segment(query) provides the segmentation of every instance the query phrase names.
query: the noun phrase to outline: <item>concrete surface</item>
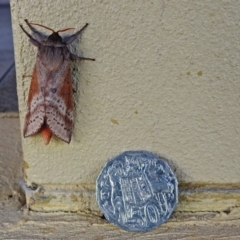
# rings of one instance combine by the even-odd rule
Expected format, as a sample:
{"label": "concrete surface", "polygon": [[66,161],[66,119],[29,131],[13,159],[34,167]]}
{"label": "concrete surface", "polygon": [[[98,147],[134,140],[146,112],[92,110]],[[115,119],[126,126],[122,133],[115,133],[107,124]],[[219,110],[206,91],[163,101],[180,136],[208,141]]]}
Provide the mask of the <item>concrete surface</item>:
{"label": "concrete surface", "polygon": [[[19,187],[19,180],[24,178],[22,168],[27,167],[22,165],[22,161],[21,134],[18,113],[12,113],[17,106],[16,95],[14,92],[14,74],[12,62],[12,49],[7,46],[9,42],[11,46],[11,40],[7,40],[4,47],[0,44],[1,51],[6,51],[4,54],[0,53],[0,74],[1,78],[0,87],[0,111],[10,112],[8,113],[0,113],[0,134],[1,138],[0,145],[0,239],[92,239],[96,240],[111,239],[184,239],[188,240],[195,239],[240,239],[240,210],[238,205],[219,211],[215,210],[207,209],[203,212],[188,213],[180,212],[174,213],[170,220],[165,224],[151,232],[147,233],[130,233],[123,231],[96,215],[90,213],[79,212],[75,213],[65,212],[44,213],[29,211],[23,207],[26,203],[22,193]],[[6,5],[7,1],[0,0],[0,22],[1,30],[6,33],[4,28],[8,25],[10,18],[6,14],[10,12],[5,5],[2,9],[2,1]],[[222,198],[223,205],[229,201],[229,195],[231,191],[224,190],[218,202],[219,204]],[[232,192],[238,193],[236,184]],[[3,35],[10,37],[8,28],[7,33]],[[2,26],[2,18],[7,24]],[[1,37],[0,42],[2,43],[5,37]],[[11,80],[5,81],[6,77]],[[199,196],[204,197],[200,192]],[[117,121],[111,121],[115,124]],[[236,197],[232,196],[232,200]]]}
{"label": "concrete surface", "polygon": [[[24,208],[25,204],[24,196],[22,194],[19,187],[19,180],[23,179],[20,129],[18,114],[14,113],[0,113],[0,134],[2,141],[0,141],[0,240],[11,239],[71,239],[91,239],[95,240],[112,239],[187,239],[185,240],[200,239],[240,239],[240,209],[236,206],[225,210],[219,211],[207,210],[203,212],[188,213],[180,212],[174,214],[167,223],[148,233],[130,233],[123,231],[96,215],[91,214],[91,211],[87,214],[83,212],[69,213],[71,212],[57,212],[49,213],[29,211]],[[225,199],[229,193],[226,192]]]}
{"label": "concrete surface", "polygon": [[13,113],[6,114],[0,113],[0,134],[1,138],[0,145],[0,200],[4,199],[11,195],[19,189],[19,185],[18,183],[21,178],[23,178],[22,171],[22,151],[20,133],[20,127],[18,115],[19,114]]}
{"label": "concrete surface", "polygon": [[[40,134],[23,140],[23,149],[24,159],[29,167],[25,169],[29,183],[48,184],[56,185],[63,184],[73,187],[88,184],[94,184],[101,169],[108,160],[125,150],[143,149],[151,151],[171,161],[180,182],[240,183],[240,149],[239,130],[240,126],[239,95],[240,88],[239,79],[239,38],[240,1],[192,1],[140,1],[136,2],[122,1],[96,1],[93,5],[92,1],[64,0],[48,1],[47,4],[38,4],[34,1],[23,0],[19,1],[12,0],[13,27],[18,83],[18,89],[21,125],[23,125],[30,79],[22,75],[31,75],[36,57],[36,50],[19,27],[19,23],[24,24],[24,19],[46,25],[54,29],[70,27],[80,28],[88,21],[89,26],[71,48],[73,52],[80,54],[80,48],[83,55],[96,58],[95,62],[77,62],[72,64],[73,81],[76,88],[75,100],[76,106],[75,113],[76,117],[73,138],[69,145],[54,137],[49,146],[44,146]],[[41,28],[46,34],[50,32]]]}
{"label": "concrete surface", "polygon": [[21,210],[21,206],[16,199],[16,195],[0,203],[0,239],[59,239],[88,239],[93,240],[116,239],[143,239],[147,240],[158,239],[168,240],[172,239],[175,240],[179,239],[190,240],[194,239],[199,240],[205,240],[222,239],[235,240],[240,239],[240,212],[237,208],[224,212],[214,212],[184,213],[174,214],[168,222],[152,231],[145,233],[134,233],[126,232],[111,224],[97,216],[78,213],[69,213],[65,212],[51,213],[40,213],[32,212],[28,213]]}
{"label": "concrete surface", "polygon": [[[70,239],[89,239],[93,240],[116,239],[164,239],[181,239],[190,240],[194,239],[199,240],[208,239],[222,239],[235,240],[240,239],[240,209],[236,206],[225,210],[219,211],[207,210],[204,212],[186,213],[182,212],[174,213],[167,223],[148,233],[129,233],[122,230],[96,215],[91,214],[91,211],[87,214],[83,212],[69,213],[71,212],[55,212],[49,213],[29,211],[25,208],[25,202],[24,197],[19,187],[19,180],[23,178],[22,169],[22,163],[20,128],[18,114],[14,113],[0,113],[0,134],[2,141],[0,141],[0,240],[15,239],[23,240],[30,239]],[[227,200],[228,193],[221,197],[223,201]]]}

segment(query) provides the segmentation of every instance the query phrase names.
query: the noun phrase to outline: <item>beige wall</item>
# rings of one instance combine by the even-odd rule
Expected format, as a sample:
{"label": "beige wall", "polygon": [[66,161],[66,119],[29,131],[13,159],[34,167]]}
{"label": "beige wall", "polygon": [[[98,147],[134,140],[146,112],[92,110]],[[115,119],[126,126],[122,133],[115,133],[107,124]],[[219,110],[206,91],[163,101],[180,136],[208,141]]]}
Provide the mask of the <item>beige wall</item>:
{"label": "beige wall", "polygon": [[54,29],[73,27],[80,29],[87,21],[90,25],[83,33],[81,40],[73,44],[72,51],[87,57],[95,57],[97,62],[74,62],[73,80],[78,89],[75,96],[76,106],[76,117],[73,138],[69,145],[56,139],[52,140],[49,146],[45,146],[40,136],[23,139],[23,146],[26,176],[28,181],[44,185],[65,184],[72,186],[82,186],[89,184],[94,190],[95,181],[103,165],[111,158],[125,150],[142,149],[152,151],[170,160],[176,171],[179,180],[185,182],[240,183],[240,142],[239,138],[240,124],[239,98],[240,86],[240,30],[240,1],[208,1],[202,0],[176,1],[126,1],[94,1],[64,0],[47,1],[11,0],[20,115],[22,127],[26,108],[26,101],[30,80],[21,76],[32,74],[37,49],[30,44],[26,36],[19,27],[19,23],[24,24],[24,19],[46,25]]}

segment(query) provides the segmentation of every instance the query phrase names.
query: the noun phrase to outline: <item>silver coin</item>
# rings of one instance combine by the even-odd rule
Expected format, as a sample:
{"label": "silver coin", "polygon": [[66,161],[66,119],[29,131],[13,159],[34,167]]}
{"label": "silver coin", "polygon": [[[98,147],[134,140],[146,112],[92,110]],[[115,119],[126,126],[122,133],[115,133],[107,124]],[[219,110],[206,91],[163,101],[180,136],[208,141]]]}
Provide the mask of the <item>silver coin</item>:
{"label": "silver coin", "polygon": [[107,220],[113,223],[123,229],[129,231],[148,231],[160,225],[168,220],[176,206],[178,201],[178,183],[176,178],[168,163],[151,152],[143,151],[126,151],[106,163],[97,180],[96,187],[97,201],[99,206]]}

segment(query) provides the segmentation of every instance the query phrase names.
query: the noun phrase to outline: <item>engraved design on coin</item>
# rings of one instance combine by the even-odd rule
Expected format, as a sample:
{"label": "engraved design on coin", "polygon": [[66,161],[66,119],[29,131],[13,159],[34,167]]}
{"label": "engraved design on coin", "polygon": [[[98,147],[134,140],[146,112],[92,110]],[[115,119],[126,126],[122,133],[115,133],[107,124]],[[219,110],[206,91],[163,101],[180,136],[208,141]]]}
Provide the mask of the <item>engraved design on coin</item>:
{"label": "engraved design on coin", "polygon": [[109,161],[102,170],[97,180],[96,188],[97,196],[97,201],[106,219],[125,230],[130,231],[148,231],[160,225],[168,220],[176,206],[178,201],[178,182],[173,172],[166,161],[160,158],[151,152],[143,151],[126,151]]}

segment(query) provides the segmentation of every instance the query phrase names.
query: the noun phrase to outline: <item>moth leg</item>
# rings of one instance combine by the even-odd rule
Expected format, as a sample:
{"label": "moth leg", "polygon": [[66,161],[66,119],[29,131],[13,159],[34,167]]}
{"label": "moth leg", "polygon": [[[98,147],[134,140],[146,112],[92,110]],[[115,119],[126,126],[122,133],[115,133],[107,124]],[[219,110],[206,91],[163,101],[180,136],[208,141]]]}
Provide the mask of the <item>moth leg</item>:
{"label": "moth leg", "polygon": [[42,44],[35,39],[24,29],[22,25],[20,25],[21,28],[26,35],[30,38],[30,42],[34,45],[38,47]]}
{"label": "moth leg", "polygon": [[25,75],[26,74],[22,75],[23,78],[30,77],[28,78],[32,78],[33,75]]}
{"label": "moth leg", "polygon": [[88,26],[88,23],[86,23],[81,29],[74,34],[69,36],[64,37],[63,40],[67,45],[72,43],[78,36],[79,35],[80,35],[83,30]]}
{"label": "moth leg", "polygon": [[91,58],[87,58],[78,56],[72,53],[70,54],[70,58],[72,61],[79,60],[88,60],[95,61],[95,59]]}

